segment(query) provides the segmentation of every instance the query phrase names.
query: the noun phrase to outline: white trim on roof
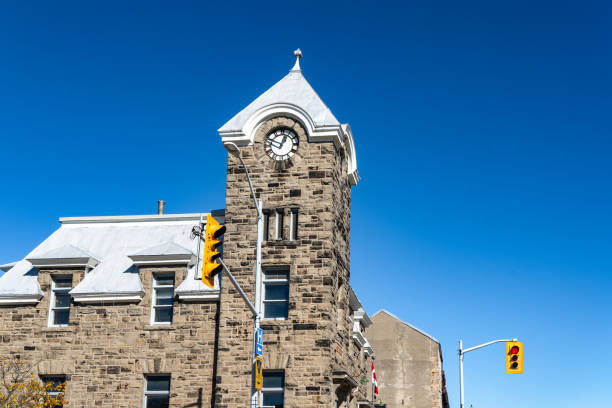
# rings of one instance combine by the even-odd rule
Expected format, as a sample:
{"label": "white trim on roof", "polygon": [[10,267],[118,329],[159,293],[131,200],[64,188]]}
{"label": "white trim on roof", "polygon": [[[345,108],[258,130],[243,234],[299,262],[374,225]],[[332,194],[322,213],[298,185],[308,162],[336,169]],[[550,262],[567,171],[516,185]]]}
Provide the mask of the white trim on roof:
{"label": "white trim on roof", "polygon": [[128,256],[132,261],[135,265],[139,266],[144,265],[156,265],[179,264],[194,264],[196,259],[195,255],[191,254],[170,254],[168,255],[134,255]]}
{"label": "white trim on roof", "polygon": [[129,303],[133,302],[136,303],[140,302],[143,298],[144,294],[143,292],[134,292],[130,293],[103,293],[81,294],[73,295],[72,298],[76,303],[88,304],[89,303],[102,303],[106,302],[115,303]]}
{"label": "white trim on roof", "polygon": [[17,264],[17,261],[9,263],[1,265],[0,266],[0,270],[5,271],[3,272],[8,272],[11,268]]}
{"label": "white trim on roof", "polygon": [[398,317],[388,311],[384,309],[381,309],[375,313],[372,317],[374,317],[378,314],[382,312],[383,312],[390,316],[409,327],[429,338],[439,344],[441,343],[437,340],[437,339],[420,329],[404,321]]}
{"label": "white trim on roof", "polygon": [[188,301],[193,301],[214,300],[218,300],[220,296],[220,290],[210,290],[208,291],[200,291],[184,292],[180,292],[174,291],[177,295],[179,300]]}
{"label": "white trim on roof", "polygon": [[209,213],[188,213],[186,214],[173,214],[151,215],[137,215],[115,216],[102,216],[80,217],[60,217],[59,220],[61,224],[73,224],[96,223],[113,223],[136,222],[185,221],[199,221],[201,215],[205,216]]}
{"label": "white trim on roof", "polygon": [[30,262],[34,267],[39,268],[66,267],[84,267],[95,268],[99,263],[96,259],[92,258],[29,258],[25,260]]}
{"label": "white trim on roof", "polygon": [[42,299],[42,295],[36,294],[37,295],[16,295],[0,296],[0,305],[3,304],[19,305],[20,304],[36,304]]}

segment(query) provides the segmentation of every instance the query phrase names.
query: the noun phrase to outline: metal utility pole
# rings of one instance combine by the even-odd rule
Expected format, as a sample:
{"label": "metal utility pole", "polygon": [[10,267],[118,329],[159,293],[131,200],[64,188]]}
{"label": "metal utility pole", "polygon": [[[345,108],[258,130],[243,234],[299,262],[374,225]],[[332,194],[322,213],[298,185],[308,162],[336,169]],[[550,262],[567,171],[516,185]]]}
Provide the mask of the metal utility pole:
{"label": "metal utility pole", "polygon": [[459,340],[459,353],[460,375],[460,408],[464,408],[464,389],[463,366],[463,362],[464,354],[471,351],[488,346],[492,344],[501,342],[518,341],[518,339],[498,339],[500,340],[495,340],[476,346],[465,349],[463,349],[463,345],[462,340]]}
{"label": "metal utility pole", "polygon": [[[262,279],[261,264],[261,246],[263,239],[263,234],[264,220],[262,208],[262,200],[257,200],[247,167],[242,157],[241,149],[234,143],[228,141],[225,145],[232,154],[239,159],[245,171],[255,207],[257,212],[257,230],[256,253],[255,284],[255,300],[253,344],[252,355],[252,367],[254,367],[257,354],[257,334],[260,328],[261,304],[261,283]],[[251,396],[251,407],[259,407],[261,398],[260,391],[255,391]],[[251,378],[255,378],[254,372]],[[251,389],[256,389],[253,385]]]}

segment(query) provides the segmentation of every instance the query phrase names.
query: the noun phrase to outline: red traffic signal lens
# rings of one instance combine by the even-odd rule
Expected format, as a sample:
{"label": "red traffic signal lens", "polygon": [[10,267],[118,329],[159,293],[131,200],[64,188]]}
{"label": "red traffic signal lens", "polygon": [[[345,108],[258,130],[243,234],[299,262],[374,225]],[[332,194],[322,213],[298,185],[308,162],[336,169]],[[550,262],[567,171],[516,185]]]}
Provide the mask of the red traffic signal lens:
{"label": "red traffic signal lens", "polygon": [[516,346],[512,346],[510,350],[510,354],[514,355],[518,354],[519,350],[519,347],[515,345]]}

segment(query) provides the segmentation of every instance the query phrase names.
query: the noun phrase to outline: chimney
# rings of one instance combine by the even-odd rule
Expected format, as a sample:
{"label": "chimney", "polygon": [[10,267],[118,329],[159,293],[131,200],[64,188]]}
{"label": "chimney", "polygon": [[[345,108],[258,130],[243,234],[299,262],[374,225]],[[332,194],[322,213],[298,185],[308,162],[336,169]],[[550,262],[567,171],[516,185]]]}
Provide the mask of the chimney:
{"label": "chimney", "polygon": [[164,214],[164,210],[165,202],[164,200],[158,200],[158,215],[162,215]]}

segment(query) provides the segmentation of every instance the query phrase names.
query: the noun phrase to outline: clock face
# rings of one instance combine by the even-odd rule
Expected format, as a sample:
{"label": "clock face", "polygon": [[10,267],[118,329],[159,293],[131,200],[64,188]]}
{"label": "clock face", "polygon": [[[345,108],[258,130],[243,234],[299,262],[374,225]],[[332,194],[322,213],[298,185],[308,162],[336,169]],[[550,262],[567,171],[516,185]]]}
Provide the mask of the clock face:
{"label": "clock face", "polygon": [[274,160],[279,161],[287,160],[293,156],[297,150],[299,141],[297,136],[291,129],[279,129],[268,134],[265,140],[265,151],[268,156]]}

